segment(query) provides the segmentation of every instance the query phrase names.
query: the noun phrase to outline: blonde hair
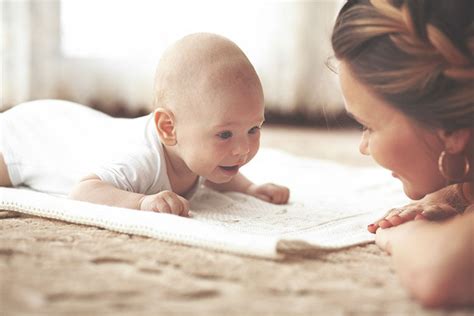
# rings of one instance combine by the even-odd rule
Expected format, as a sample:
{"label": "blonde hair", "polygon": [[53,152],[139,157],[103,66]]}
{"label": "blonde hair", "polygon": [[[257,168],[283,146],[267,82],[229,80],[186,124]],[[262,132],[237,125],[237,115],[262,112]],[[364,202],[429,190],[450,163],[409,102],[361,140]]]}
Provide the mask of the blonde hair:
{"label": "blonde hair", "polygon": [[439,127],[451,131],[461,128],[474,127],[474,24],[473,19],[474,5],[472,0],[349,0],[339,13],[332,35],[332,44],[336,58],[347,63],[357,78],[369,87],[379,96],[411,117],[432,127]]}

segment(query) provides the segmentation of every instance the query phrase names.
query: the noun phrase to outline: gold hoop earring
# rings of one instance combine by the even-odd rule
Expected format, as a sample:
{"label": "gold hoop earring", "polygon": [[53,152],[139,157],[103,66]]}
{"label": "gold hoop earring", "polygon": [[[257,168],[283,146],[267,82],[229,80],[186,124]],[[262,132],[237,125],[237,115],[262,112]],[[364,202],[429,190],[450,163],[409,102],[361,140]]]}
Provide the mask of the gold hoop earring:
{"label": "gold hoop earring", "polygon": [[[469,172],[470,168],[470,164],[468,159],[466,155],[462,155],[463,161],[464,161],[464,165],[463,174],[460,176],[456,177],[449,174],[450,172],[445,169],[447,169],[445,165],[446,161],[448,158],[449,154],[445,151],[443,150],[440,155],[438,161],[438,168],[441,174],[449,183],[453,183],[462,182]],[[456,155],[452,155],[450,156],[454,156]]]}

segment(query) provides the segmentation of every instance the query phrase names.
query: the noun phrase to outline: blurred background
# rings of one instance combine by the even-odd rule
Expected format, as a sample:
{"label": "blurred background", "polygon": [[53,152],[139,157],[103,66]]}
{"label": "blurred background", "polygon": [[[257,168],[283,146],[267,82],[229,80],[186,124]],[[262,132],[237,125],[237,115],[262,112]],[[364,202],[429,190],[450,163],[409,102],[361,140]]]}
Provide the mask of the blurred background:
{"label": "blurred background", "polygon": [[325,64],[332,55],[330,44],[331,29],[341,2],[337,0],[237,1],[215,1],[97,0],[1,0],[2,17],[1,64],[2,69],[0,113],[21,102],[35,99],[54,98],[69,100],[88,105],[115,116],[132,117],[146,114],[151,104],[154,72],[162,51],[172,43],[187,34],[195,32],[214,32],[228,37],[243,49],[255,67],[262,81],[266,99],[267,122],[272,122],[305,125],[343,126],[351,122],[345,115],[336,76]]}

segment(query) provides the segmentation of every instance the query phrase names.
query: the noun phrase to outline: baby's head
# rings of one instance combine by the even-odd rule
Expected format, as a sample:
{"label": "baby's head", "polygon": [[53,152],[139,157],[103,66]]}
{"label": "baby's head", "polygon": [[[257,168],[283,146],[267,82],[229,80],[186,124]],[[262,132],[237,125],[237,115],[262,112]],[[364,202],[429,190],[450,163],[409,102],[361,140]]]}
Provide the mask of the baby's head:
{"label": "baby's head", "polygon": [[255,70],[245,55],[237,45],[226,38],[213,34],[199,33],[186,36],[167,49],[161,59],[156,72],[154,105],[157,130],[165,149],[178,168],[187,169],[216,183],[229,182],[237,173],[239,168],[253,158],[259,148],[260,128],[264,120],[264,99],[261,84]]}

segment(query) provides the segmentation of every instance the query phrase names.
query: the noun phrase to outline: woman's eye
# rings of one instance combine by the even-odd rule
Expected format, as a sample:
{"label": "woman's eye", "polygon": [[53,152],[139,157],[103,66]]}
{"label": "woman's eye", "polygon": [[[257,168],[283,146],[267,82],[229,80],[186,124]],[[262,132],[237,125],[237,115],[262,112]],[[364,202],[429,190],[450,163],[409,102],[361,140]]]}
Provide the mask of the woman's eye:
{"label": "woman's eye", "polygon": [[251,128],[248,133],[250,134],[254,134],[258,132],[260,129],[260,127],[256,126],[252,128]]}
{"label": "woman's eye", "polygon": [[223,139],[227,139],[231,137],[232,137],[232,132],[228,131],[223,131],[225,132],[222,132],[216,135],[220,138]]}
{"label": "woman's eye", "polygon": [[362,132],[368,131],[370,129],[368,127],[362,124],[360,124],[359,127]]}

